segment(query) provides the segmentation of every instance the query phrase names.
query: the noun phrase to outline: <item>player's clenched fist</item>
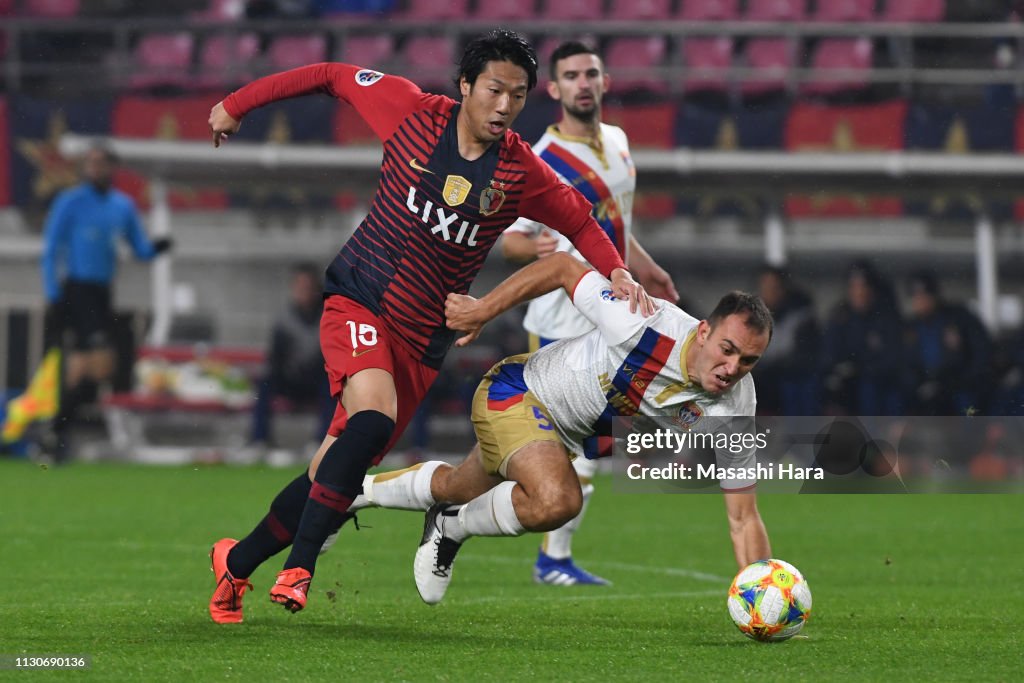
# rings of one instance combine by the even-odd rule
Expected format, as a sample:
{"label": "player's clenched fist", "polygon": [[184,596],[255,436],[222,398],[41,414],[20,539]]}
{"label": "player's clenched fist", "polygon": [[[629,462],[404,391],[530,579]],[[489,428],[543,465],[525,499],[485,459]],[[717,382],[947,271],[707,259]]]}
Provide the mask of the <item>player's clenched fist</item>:
{"label": "player's clenched fist", "polygon": [[225,109],[222,102],[218,102],[212,109],[208,121],[213,137],[213,143],[215,147],[219,147],[222,141],[226,140],[230,135],[236,133],[240,127],[240,122],[232,117]]}
{"label": "player's clenched fist", "polygon": [[479,335],[484,325],[491,317],[487,315],[486,306],[483,301],[471,296],[451,293],[446,297],[445,306],[446,325],[449,329],[468,333],[456,341],[454,346],[461,347],[473,342]]}

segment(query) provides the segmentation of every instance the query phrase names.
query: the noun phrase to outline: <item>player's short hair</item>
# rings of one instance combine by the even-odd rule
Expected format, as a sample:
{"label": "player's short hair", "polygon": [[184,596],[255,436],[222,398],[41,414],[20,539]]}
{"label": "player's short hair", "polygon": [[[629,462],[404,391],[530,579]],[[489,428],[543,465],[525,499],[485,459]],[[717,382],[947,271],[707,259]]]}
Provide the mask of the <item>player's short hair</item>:
{"label": "player's short hair", "polygon": [[747,328],[759,333],[767,332],[770,342],[773,332],[773,318],[765,303],[759,296],[738,290],[734,290],[723,296],[707,319],[712,329],[719,322],[731,315],[745,315],[745,324]]}
{"label": "player's short hair", "polygon": [[88,153],[97,153],[103,156],[105,161],[113,165],[119,164],[120,159],[110,142],[106,140],[96,140],[89,145],[88,149]]}
{"label": "player's short hair", "polygon": [[596,56],[601,59],[600,54],[593,48],[579,41],[573,40],[563,42],[557,46],[550,56],[549,67],[549,72],[551,80],[557,80],[557,63],[566,58],[581,54],[588,54]]}
{"label": "player's short hair", "polygon": [[459,70],[454,82],[458,86],[462,77],[472,86],[490,61],[508,61],[524,69],[528,78],[528,90],[532,90],[536,85],[538,64],[536,54],[529,42],[515,32],[505,29],[496,29],[471,41],[465,48],[459,66]]}
{"label": "player's short hair", "polygon": [[289,270],[291,277],[302,276],[308,276],[315,284],[320,285],[323,269],[316,264],[310,261],[302,261],[292,264]]}

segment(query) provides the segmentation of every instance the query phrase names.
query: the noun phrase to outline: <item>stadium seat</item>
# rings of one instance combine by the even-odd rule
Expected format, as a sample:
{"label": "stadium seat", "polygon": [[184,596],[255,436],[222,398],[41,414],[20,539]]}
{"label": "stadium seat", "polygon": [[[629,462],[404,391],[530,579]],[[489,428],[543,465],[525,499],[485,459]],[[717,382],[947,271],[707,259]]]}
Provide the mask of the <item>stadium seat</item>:
{"label": "stadium seat", "polygon": [[350,64],[382,70],[386,70],[394,56],[395,50],[394,37],[390,34],[380,34],[376,35],[351,35],[345,39],[338,53],[338,61]]}
{"label": "stadium seat", "polygon": [[259,56],[260,44],[258,36],[253,33],[244,33],[236,35],[212,35],[205,40],[200,51],[199,70],[195,84],[202,89],[224,89],[253,79],[253,74],[250,69],[253,61]]}
{"label": "stadium seat", "polygon": [[796,52],[795,47],[788,39],[770,38],[758,38],[749,40],[744,54],[747,67],[757,70],[760,78],[744,81],[741,86],[742,95],[750,96],[779,91],[786,89],[788,76],[795,64]]}
{"label": "stadium seat", "polygon": [[789,21],[803,21],[806,16],[806,0],[748,0],[746,11],[743,18],[748,21],[778,22]]}
{"label": "stadium seat", "polygon": [[[733,50],[733,41],[731,37],[724,36],[716,38],[696,38],[683,40],[680,49],[681,62],[685,66],[684,89],[686,93],[702,91],[725,91],[729,90],[728,72],[732,64]],[[709,70],[705,73],[693,73],[697,70]]]}
{"label": "stadium seat", "polygon": [[655,73],[663,65],[666,55],[666,40],[664,36],[618,38],[611,41],[606,51],[607,69],[612,76],[611,93],[621,94],[638,91],[644,91],[656,94],[666,94],[668,89],[664,79]]}
{"label": "stadium seat", "polygon": [[946,9],[945,0],[888,0],[885,4],[885,8],[878,17],[879,21],[888,23],[909,22],[938,22],[944,19]]}
{"label": "stadium seat", "polygon": [[192,20],[207,22],[226,22],[238,20],[244,15],[246,0],[210,0],[208,6],[205,10],[194,12],[189,15]]}
{"label": "stadium seat", "polygon": [[527,20],[535,18],[535,0],[477,0],[474,19],[495,21],[506,20]]}
{"label": "stadium seat", "polygon": [[455,71],[456,51],[454,40],[449,37],[437,37],[415,36],[406,41],[400,52],[401,60],[404,64],[401,73],[407,74],[410,79],[426,91],[447,93],[453,90],[452,79]]}
{"label": "stadium seat", "polygon": [[653,21],[671,18],[670,0],[612,0],[608,15],[609,19],[625,21]]}
{"label": "stadium seat", "polygon": [[282,71],[306,65],[325,61],[327,57],[327,48],[325,36],[315,34],[313,35],[282,35],[274,38],[267,52],[268,60],[272,71]]}
{"label": "stadium seat", "polygon": [[875,0],[817,0],[816,8],[810,19],[814,21],[825,22],[850,22],[873,21],[875,17]]}
{"label": "stadium seat", "polygon": [[192,84],[191,67],[194,38],[191,32],[177,32],[145,35],[141,37],[134,50],[133,62],[139,69],[127,80],[130,88],[176,87],[184,88]]}
{"label": "stadium seat", "polygon": [[[869,85],[869,72],[872,66],[873,44],[869,38],[850,39],[823,39],[818,45],[812,58],[811,68],[812,74],[810,79],[801,89],[805,94],[816,95],[830,95],[845,91],[863,89]],[[828,74],[828,71],[842,70],[848,72],[843,74]]]}
{"label": "stadium seat", "polygon": [[465,20],[469,14],[469,0],[409,0],[406,9],[403,14],[403,18],[422,21],[447,19],[454,20]]}
{"label": "stadium seat", "polygon": [[681,0],[676,13],[676,18],[691,21],[722,21],[735,20],[739,19],[738,0]]}
{"label": "stadium seat", "polygon": [[22,4],[22,10],[24,15],[30,17],[41,17],[59,19],[76,17],[79,14],[80,6],[79,0],[25,0]]}
{"label": "stadium seat", "polygon": [[603,0],[542,0],[541,19],[548,21],[559,21],[563,22],[581,20],[600,20],[605,18],[603,7]]}

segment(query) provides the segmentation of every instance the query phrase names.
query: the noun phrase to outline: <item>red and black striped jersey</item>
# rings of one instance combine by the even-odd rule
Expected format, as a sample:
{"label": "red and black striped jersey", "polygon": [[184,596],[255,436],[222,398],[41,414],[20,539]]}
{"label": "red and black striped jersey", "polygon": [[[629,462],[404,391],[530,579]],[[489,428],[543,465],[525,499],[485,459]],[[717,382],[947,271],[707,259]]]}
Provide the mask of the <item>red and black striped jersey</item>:
{"label": "red and black striped jersey", "polygon": [[405,79],[346,64],[324,62],[257,80],[224,99],[224,108],[235,119],[268,102],[322,91],[352,104],[384,143],[381,180],[369,213],[327,269],[326,292],[350,297],[380,316],[396,339],[425,364],[438,369],[456,333],[445,328],[444,303],[447,293],[466,293],[491,248],[505,228],[522,216],[552,227],[568,237],[585,258],[606,276],[624,266],[617,250],[591,215],[592,205],[578,191],[561,182],[546,163],[540,160],[518,134],[508,131],[479,158],[468,162],[459,152],[456,122],[460,105],[449,97],[427,94]]}

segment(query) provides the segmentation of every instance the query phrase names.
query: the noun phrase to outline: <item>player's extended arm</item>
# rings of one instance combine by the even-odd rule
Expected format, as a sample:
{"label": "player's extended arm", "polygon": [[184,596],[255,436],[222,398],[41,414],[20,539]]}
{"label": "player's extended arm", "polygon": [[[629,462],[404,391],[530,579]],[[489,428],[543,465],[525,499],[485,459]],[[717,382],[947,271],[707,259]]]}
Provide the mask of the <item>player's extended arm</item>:
{"label": "player's extended arm", "polygon": [[44,292],[48,303],[54,303],[60,298],[61,292],[60,283],[62,262],[66,255],[69,225],[69,208],[66,194],[58,197],[45,223],[41,264]]}
{"label": "player's extended arm", "polygon": [[584,263],[564,252],[557,252],[517,271],[484,297],[477,299],[471,296],[450,293],[444,303],[447,328],[467,333],[455,342],[455,346],[464,346],[478,337],[485,323],[518,304],[555,290],[561,286],[571,298],[575,286],[591,269]]}
{"label": "player's extended arm", "polygon": [[751,490],[741,492],[725,492],[724,495],[735,558],[740,569],[755,561],[772,557],[768,536],[756,504],[756,493]]}
{"label": "player's extended arm", "polygon": [[545,229],[535,236],[520,232],[506,231],[502,237],[502,248],[504,257],[508,260],[518,263],[527,263],[555,252],[559,242],[558,236],[549,230]]}
{"label": "player's extended arm", "polygon": [[678,301],[679,295],[670,275],[654,261],[650,255],[631,234],[628,255],[628,267],[642,286],[653,296],[673,302]]}

